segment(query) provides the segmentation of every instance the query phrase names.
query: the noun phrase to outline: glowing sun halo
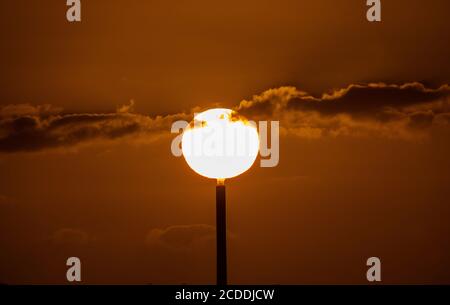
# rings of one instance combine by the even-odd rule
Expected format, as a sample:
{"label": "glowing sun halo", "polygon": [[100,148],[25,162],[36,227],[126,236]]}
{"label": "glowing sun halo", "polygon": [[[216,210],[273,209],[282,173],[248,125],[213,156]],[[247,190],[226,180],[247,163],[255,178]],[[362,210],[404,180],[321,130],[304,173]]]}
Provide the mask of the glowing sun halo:
{"label": "glowing sun halo", "polygon": [[196,115],[193,122],[185,129],[182,138],[182,149],[183,155],[187,163],[194,171],[203,176],[216,179],[224,179],[234,177],[240,175],[251,167],[255,160],[259,150],[259,138],[257,130],[255,126],[241,117],[236,116],[232,110],[221,108],[215,108],[203,112]]}

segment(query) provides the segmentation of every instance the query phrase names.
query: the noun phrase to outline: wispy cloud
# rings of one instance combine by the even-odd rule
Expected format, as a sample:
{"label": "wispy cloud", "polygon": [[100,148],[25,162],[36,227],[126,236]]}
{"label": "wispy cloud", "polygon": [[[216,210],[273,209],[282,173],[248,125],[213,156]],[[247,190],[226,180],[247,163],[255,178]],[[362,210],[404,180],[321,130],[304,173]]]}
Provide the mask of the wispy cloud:
{"label": "wispy cloud", "polygon": [[68,228],[63,228],[56,231],[51,235],[49,239],[53,244],[63,246],[85,246],[90,242],[94,240],[89,234],[84,231],[78,229]]}
{"label": "wispy cloud", "polygon": [[202,247],[214,240],[215,236],[215,227],[204,224],[194,224],[190,225],[176,225],[168,227],[164,229],[156,228],[151,230],[148,234],[145,242],[148,247],[155,247],[173,251],[190,252],[197,248]]}

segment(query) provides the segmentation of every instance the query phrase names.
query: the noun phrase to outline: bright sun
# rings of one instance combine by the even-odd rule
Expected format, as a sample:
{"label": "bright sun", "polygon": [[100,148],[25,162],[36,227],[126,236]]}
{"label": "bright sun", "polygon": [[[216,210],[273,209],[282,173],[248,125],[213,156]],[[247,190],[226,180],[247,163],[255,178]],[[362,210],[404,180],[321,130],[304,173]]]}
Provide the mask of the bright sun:
{"label": "bright sun", "polygon": [[237,116],[235,112],[229,109],[217,108],[205,111],[196,115],[191,123],[184,131],[182,138],[182,149],[183,155],[188,164],[194,171],[203,176],[216,179],[224,179],[237,176],[249,169],[255,160],[259,150],[259,136],[255,125],[241,117]]}

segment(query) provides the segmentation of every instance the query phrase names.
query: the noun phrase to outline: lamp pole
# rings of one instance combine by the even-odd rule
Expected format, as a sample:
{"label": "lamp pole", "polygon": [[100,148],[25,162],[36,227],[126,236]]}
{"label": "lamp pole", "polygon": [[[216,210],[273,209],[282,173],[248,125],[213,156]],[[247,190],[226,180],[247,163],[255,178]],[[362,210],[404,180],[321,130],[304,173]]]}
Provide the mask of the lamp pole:
{"label": "lamp pole", "polygon": [[[214,108],[195,115],[192,123],[187,125],[183,132],[181,144],[182,153],[187,163],[194,171],[203,176],[212,179],[217,179],[216,192],[216,251],[217,285],[227,285],[227,266],[226,211],[226,199],[225,178],[236,177],[250,168],[255,161],[259,150],[259,135],[255,126],[242,117],[235,119],[233,110],[224,108]],[[236,144],[246,148],[243,155],[240,150],[236,151]],[[217,150],[219,146],[223,148],[228,147],[226,155]],[[246,140],[245,146],[241,142],[242,138]]]}
{"label": "lamp pole", "polygon": [[217,285],[227,285],[227,271],[226,236],[226,197],[224,179],[217,179],[216,192],[216,240],[217,246],[216,250],[217,260]]}

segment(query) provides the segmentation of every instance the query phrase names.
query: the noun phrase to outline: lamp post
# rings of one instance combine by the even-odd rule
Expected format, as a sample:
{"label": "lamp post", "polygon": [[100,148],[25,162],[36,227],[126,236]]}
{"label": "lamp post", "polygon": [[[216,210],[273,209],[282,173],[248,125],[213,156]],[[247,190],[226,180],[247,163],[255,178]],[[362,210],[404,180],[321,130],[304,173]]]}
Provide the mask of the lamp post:
{"label": "lamp post", "polygon": [[259,138],[256,127],[241,117],[237,117],[231,109],[215,108],[203,112],[194,116],[194,121],[184,130],[182,138],[182,152],[187,163],[194,171],[203,176],[217,180],[216,191],[216,245],[217,285],[227,285],[227,254],[226,221],[226,203],[225,180],[239,175],[248,170],[254,162],[259,150]]}
{"label": "lamp post", "polygon": [[216,192],[216,253],[217,261],[216,259],[217,269],[217,285],[227,285],[227,256],[226,233],[226,191],[224,182],[224,179],[217,179]]}

